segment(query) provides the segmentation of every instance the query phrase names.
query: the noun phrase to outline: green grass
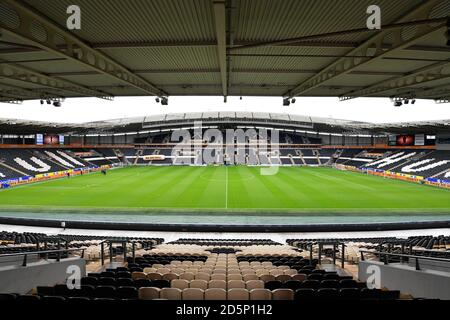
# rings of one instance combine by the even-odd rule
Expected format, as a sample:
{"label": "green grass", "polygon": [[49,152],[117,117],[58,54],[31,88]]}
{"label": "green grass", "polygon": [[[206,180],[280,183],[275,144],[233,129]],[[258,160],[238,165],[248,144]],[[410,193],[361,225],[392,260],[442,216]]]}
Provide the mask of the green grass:
{"label": "green grass", "polygon": [[109,171],[105,177],[99,173],[26,185],[0,191],[0,208],[11,210],[66,210],[156,212],[237,212],[260,213],[264,212],[305,214],[310,213],[375,213],[379,214],[404,213],[439,213],[450,214],[450,191],[417,184],[328,168],[292,167],[281,167],[276,175],[264,176],[260,174],[260,168],[240,166],[224,167],[183,167],[131,167]]}

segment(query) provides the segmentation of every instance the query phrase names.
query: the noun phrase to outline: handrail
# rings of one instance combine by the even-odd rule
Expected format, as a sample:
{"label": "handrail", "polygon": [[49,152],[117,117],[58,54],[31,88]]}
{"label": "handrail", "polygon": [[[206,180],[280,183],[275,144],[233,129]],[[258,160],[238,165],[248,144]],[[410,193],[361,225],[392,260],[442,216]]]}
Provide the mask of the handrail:
{"label": "handrail", "polygon": [[20,256],[24,256],[22,266],[26,266],[27,264],[27,256],[30,255],[36,255],[52,253],[58,253],[58,255],[56,259],[57,262],[59,262],[61,258],[61,253],[65,253],[69,252],[80,251],[82,252],[81,257],[84,258],[84,254],[85,248],[73,248],[69,249],[62,249],[50,250],[46,250],[27,252],[22,252],[12,253],[0,254],[0,258],[5,257]]}
{"label": "handrail", "polygon": [[419,259],[433,261],[445,262],[449,262],[450,264],[450,259],[446,258],[441,258],[425,256],[415,255],[405,254],[401,254],[385,252],[375,251],[362,250],[360,251],[361,255],[361,261],[365,261],[364,254],[364,253],[368,253],[376,255],[378,255],[381,262],[382,255],[384,264],[389,264],[389,260],[388,257],[393,256],[393,257],[408,258],[415,259],[415,264],[416,270],[420,270]]}

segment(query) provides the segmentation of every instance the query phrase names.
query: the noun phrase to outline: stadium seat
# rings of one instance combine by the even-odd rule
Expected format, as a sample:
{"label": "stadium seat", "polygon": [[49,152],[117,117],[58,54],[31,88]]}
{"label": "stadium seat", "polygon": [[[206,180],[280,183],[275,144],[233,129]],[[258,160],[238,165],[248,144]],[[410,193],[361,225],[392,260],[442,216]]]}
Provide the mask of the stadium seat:
{"label": "stadium seat", "polygon": [[160,292],[160,298],[171,300],[182,300],[182,290],[181,290],[177,288],[170,288],[164,287],[166,288],[162,288]]}
{"label": "stadium seat", "polygon": [[239,288],[231,288],[233,289],[229,289],[227,293],[227,300],[249,300],[249,292],[247,289]]}
{"label": "stadium seat", "polygon": [[293,291],[290,289],[280,288],[282,289],[278,289],[272,290],[272,299],[275,300],[294,300],[294,291]]}
{"label": "stadium seat", "polygon": [[182,299],[185,300],[204,300],[204,290],[199,288],[194,288],[190,287],[192,288],[187,288],[183,290],[182,295]]}
{"label": "stadium seat", "polygon": [[138,295],[139,299],[144,300],[151,300],[160,298],[160,294],[161,290],[160,288],[152,287],[140,287],[138,291]]}
{"label": "stadium seat", "polygon": [[226,300],[227,298],[227,292],[225,289],[219,288],[210,288],[206,290],[205,290],[204,294],[205,298],[205,300]]}
{"label": "stadium seat", "polygon": [[270,290],[262,288],[257,288],[250,290],[249,300],[272,300],[272,293]]}

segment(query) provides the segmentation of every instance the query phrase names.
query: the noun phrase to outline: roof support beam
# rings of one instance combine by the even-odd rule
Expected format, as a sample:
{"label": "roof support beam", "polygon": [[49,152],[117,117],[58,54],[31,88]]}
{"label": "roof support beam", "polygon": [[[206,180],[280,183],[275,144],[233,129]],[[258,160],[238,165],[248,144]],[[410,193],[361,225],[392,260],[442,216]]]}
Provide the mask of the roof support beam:
{"label": "roof support beam", "polygon": [[264,42],[259,42],[240,45],[229,48],[229,52],[261,47],[274,46],[287,46],[300,43],[306,43],[312,41],[319,40],[323,38],[327,38],[345,35],[365,33],[365,32],[372,33],[379,33],[383,31],[414,26],[427,25],[434,23],[444,23],[446,18],[440,18],[430,19],[426,18],[420,20],[400,22],[386,25],[382,26],[382,31],[376,30],[371,30],[367,28],[363,28],[351,29],[325,33],[303,36],[295,38],[291,38]]}
{"label": "roof support beam", "polygon": [[421,90],[418,94],[420,98],[426,98],[439,100],[446,99],[450,99],[450,84],[446,84],[448,85],[444,85],[427,89]]}
{"label": "roof support beam", "polygon": [[227,72],[227,61],[226,28],[226,2],[223,0],[213,0],[213,8],[215,25],[217,42],[217,54],[218,58],[221,77],[222,89],[222,93],[225,99],[228,95]]}
{"label": "roof support beam", "polygon": [[[177,47],[181,48],[186,47],[202,47],[215,46],[217,42],[205,41],[199,41],[197,42],[141,42],[137,43],[131,42],[92,43],[91,47],[95,49],[121,49],[138,48],[142,49],[149,48],[164,48]],[[284,47],[314,47],[321,48],[340,49],[345,48],[352,49],[357,48],[359,44],[355,42],[340,42],[318,41],[305,41],[301,42],[291,43],[279,46]],[[44,51],[41,48],[33,46],[29,46],[15,45],[11,44],[11,47],[0,49],[0,54],[6,54],[23,53]],[[434,52],[447,52],[448,48],[444,47],[415,45],[402,49],[409,51]],[[241,46],[257,44],[255,42],[237,41],[235,39],[234,46]],[[381,49],[388,49],[392,46],[388,44],[382,44]],[[59,46],[60,50],[66,49],[66,46]],[[276,45],[271,45],[268,47],[276,47]],[[250,52],[245,55],[252,55]]]}
{"label": "roof support beam", "polygon": [[16,22],[6,21],[0,21],[0,27],[4,31],[12,35],[31,42],[36,46],[40,48],[71,60],[76,61],[92,69],[112,77],[126,84],[137,88],[149,94],[161,96],[167,94],[142,78],[132,73],[125,67],[101,52],[95,49],[68,31],[60,27],[54,22],[42,15],[26,4],[19,1],[9,0],[3,0],[3,9],[10,11],[10,14],[17,17]]}
{"label": "roof support beam", "polygon": [[0,95],[2,96],[15,98],[20,97],[27,97],[31,99],[39,97],[38,96],[38,94],[37,94],[31,90],[23,88],[9,84],[1,83],[0,81]]}
{"label": "roof support beam", "polygon": [[30,83],[40,86],[53,88],[62,91],[70,92],[71,94],[76,93],[77,95],[98,97],[103,99],[112,100],[112,96],[101,91],[93,90],[70,81],[48,76],[46,75],[24,67],[13,64],[0,63],[0,78],[2,77]]}
{"label": "roof support beam", "polygon": [[[286,93],[285,96],[291,96],[301,95],[340,75],[346,74],[358,67],[365,65],[370,62],[376,61],[397,50],[400,50],[410,46],[423,37],[445,26],[445,21],[441,21],[437,23],[420,24],[413,30],[410,26],[383,30],[383,29],[356,48],[347,53],[350,55],[357,55],[366,57],[356,58],[342,57],[324,68],[316,75],[300,83]],[[399,24],[413,23],[415,21],[423,21],[428,18],[430,13],[434,8],[446,0],[430,0],[423,3],[398,21]],[[383,49],[382,46],[385,38],[393,38],[393,43],[391,49]]]}
{"label": "roof support beam", "polygon": [[[376,96],[384,92],[395,90],[399,90],[424,83],[432,81],[450,78],[450,59],[447,59],[447,61],[433,64],[419,69],[409,73],[406,75],[398,77],[393,77],[387,80],[382,81],[358,90],[352,91],[342,94],[339,98],[341,101],[359,97],[370,96]],[[412,87],[411,92],[416,91]]]}

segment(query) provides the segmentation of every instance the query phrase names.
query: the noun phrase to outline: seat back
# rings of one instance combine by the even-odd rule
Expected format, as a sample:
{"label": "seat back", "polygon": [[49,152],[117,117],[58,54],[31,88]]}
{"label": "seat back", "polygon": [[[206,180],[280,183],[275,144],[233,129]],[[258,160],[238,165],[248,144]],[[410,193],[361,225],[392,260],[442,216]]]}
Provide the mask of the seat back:
{"label": "seat back", "polygon": [[250,300],[271,300],[272,298],[272,293],[270,290],[261,288],[258,288],[250,290]]}
{"label": "seat back", "polygon": [[205,296],[205,300],[226,300],[227,298],[227,292],[225,289],[221,288],[210,288],[206,290],[205,290],[204,294]]}
{"label": "seat back", "polygon": [[231,288],[233,289],[229,289],[227,293],[227,300],[249,300],[249,292],[247,289],[239,288]]}
{"label": "seat back", "polygon": [[182,299],[185,300],[204,300],[204,290],[199,288],[194,288],[190,287],[192,288],[187,288],[183,290],[182,295]]}
{"label": "seat back", "polygon": [[171,281],[171,287],[173,288],[177,288],[182,290],[185,289],[189,287],[189,281],[184,279],[175,279]]}
{"label": "seat back", "polygon": [[246,287],[250,292],[253,289],[260,289],[264,288],[265,282],[261,280],[250,280],[246,282]]}
{"label": "seat back", "polygon": [[173,300],[181,300],[182,298],[182,290],[177,288],[162,288],[160,292],[160,298],[164,299]]}
{"label": "seat back", "polygon": [[148,300],[159,299],[159,297],[161,290],[160,288],[152,287],[141,287],[143,288],[139,288],[138,293],[139,299],[142,300]]}
{"label": "seat back", "polygon": [[227,282],[223,280],[210,280],[208,286],[208,288],[218,288],[226,290],[227,288]]}
{"label": "seat back", "polygon": [[283,288],[281,289],[276,289],[272,291],[272,299],[275,300],[293,300],[294,298],[294,291],[290,289]]}

